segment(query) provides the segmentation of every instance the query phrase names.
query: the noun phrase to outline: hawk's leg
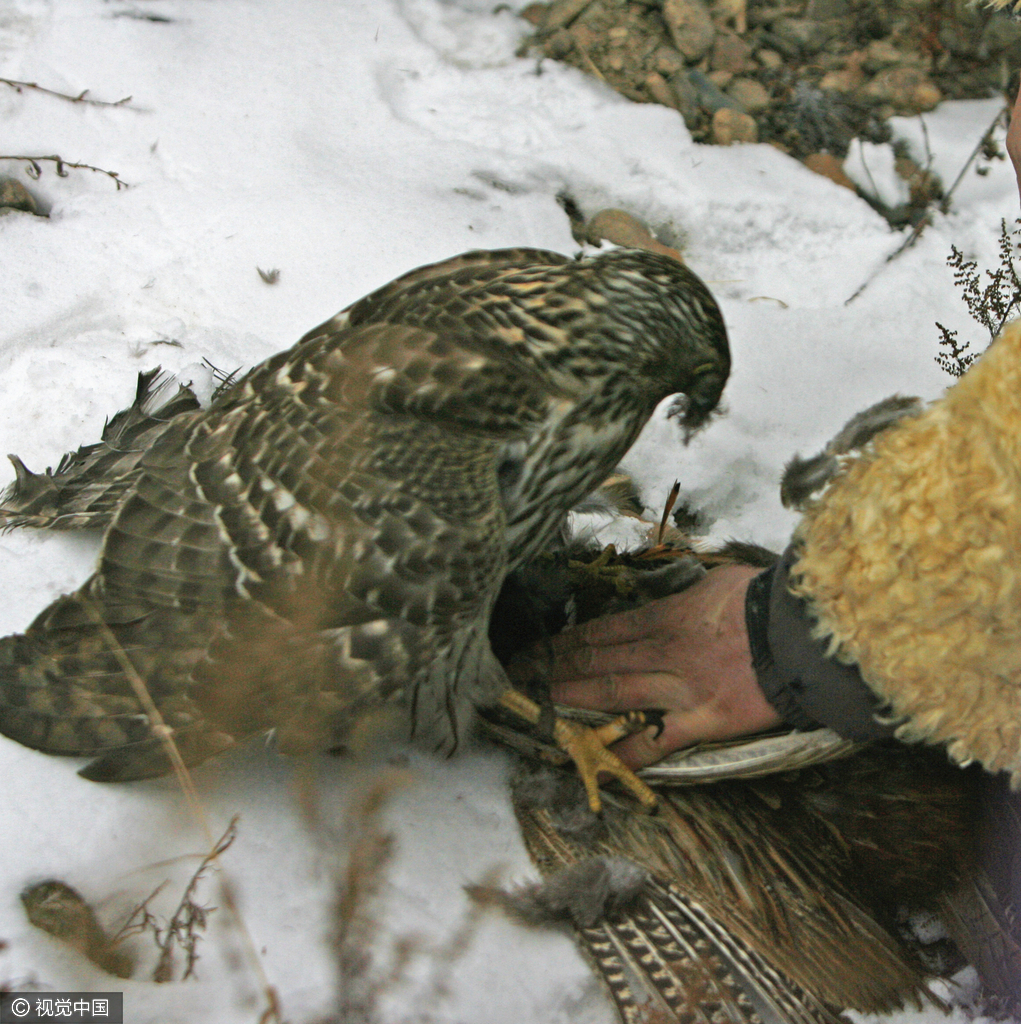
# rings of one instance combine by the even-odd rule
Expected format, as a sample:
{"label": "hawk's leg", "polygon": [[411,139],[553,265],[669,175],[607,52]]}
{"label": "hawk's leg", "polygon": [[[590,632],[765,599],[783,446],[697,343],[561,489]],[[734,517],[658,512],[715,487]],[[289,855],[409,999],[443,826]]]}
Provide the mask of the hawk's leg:
{"label": "hawk's leg", "polygon": [[[628,768],[608,749],[608,745],[634,732],[635,728],[648,724],[643,712],[629,712],[595,729],[559,717],[553,724],[553,736],[557,744],[575,764],[586,790],[590,809],[599,814],[601,806],[597,779],[601,771],[618,779],[649,811],[657,807],[657,798],[653,791]],[[538,724],[542,715],[542,710],[539,705],[515,689],[508,689],[501,695],[499,703],[504,708],[533,725]]]}

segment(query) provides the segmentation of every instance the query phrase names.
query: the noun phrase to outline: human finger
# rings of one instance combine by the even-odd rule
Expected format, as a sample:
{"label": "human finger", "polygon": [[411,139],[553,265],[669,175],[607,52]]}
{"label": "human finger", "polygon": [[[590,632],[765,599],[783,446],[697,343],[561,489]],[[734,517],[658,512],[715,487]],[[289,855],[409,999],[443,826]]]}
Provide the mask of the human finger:
{"label": "human finger", "polygon": [[674,706],[685,697],[683,682],[672,672],[653,672],[644,673],[605,674],[589,679],[571,679],[554,682],[550,687],[550,696],[555,702],[585,709],[612,713]]}
{"label": "human finger", "polygon": [[546,676],[551,683],[596,678],[608,675],[630,675],[657,672],[669,666],[671,662],[665,649],[662,636],[649,639],[623,643],[612,646],[582,646],[553,652],[553,661],[548,665]]}
{"label": "human finger", "polygon": [[632,643],[654,636],[660,631],[673,608],[673,595],[636,608],[592,619],[580,625],[566,629],[550,639],[550,645],[556,658],[564,652],[586,647],[601,647]]}

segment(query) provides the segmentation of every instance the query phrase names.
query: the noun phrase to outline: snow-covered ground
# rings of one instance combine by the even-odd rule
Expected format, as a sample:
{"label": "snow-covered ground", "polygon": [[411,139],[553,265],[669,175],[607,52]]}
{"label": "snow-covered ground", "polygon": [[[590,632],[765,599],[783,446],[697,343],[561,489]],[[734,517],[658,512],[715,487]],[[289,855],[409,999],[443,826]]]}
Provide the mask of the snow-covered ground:
{"label": "snow-covered ground", "polygon": [[[866,203],[767,146],[716,148],[694,145],[675,111],[632,103],[572,69],[513,57],[524,24],[488,0],[0,0],[0,76],[125,105],[91,106],[0,84],[0,153],[53,155],[115,171],[130,187],[84,169],[59,178],[49,162],[32,182],[21,163],[0,160],[0,171],[24,180],[49,212],[49,220],[17,212],[0,218],[0,445],[39,471],[79,444],[97,438],[105,417],[131,401],[137,372],[158,364],[208,387],[204,358],[227,370],[252,365],[369,290],[412,267],[471,248],[522,245],[576,251],[555,194],[566,188],[589,214],[604,206],[626,207],[679,247],[717,296],[729,326],[735,367],[725,398],[729,412],[685,449],[672,425],[655,420],[626,461],[650,507],[659,507],[675,477],[711,522],[711,533],[782,546],[794,522],[777,498],[779,472],[792,453],[815,451],[853,412],[894,391],[935,397],[950,381],[935,363],[938,320],[977,340],[944,262],[952,244],[994,266],[1000,218],[1014,219],[1019,201],[1009,165],[994,161],[985,177],[969,171],[946,214],[893,263],[884,260],[903,240]],[[532,874],[508,802],[502,756],[475,752],[442,764],[411,751],[392,764],[358,767],[324,758],[296,765],[258,747],[200,769],[195,778],[214,834],[240,814],[237,840],[221,859],[252,947],[225,908],[211,916],[196,979],[163,985],[113,979],[27,923],[18,893],[29,882],[55,876],[78,888],[113,928],[161,881],[171,880],[151,908],[169,915],[206,847],[173,780],[106,788],[77,778],[76,765],[0,740],[0,983],[61,989],[124,990],[128,1022],[257,1022],[270,984],[291,1024],[310,1022],[336,1009],[333,938],[335,882],[360,817],[345,818],[383,772],[398,773],[382,824],[396,835],[393,859],[380,865],[369,978],[381,982],[376,1020],[512,1024],[611,1021],[600,990],[566,935],[525,931],[493,915],[472,924],[462,886],[494,871],[509,879]],[[96,556],[95,537],[0,535],[0,631],[22,630],[47,602],[85,580]],[[951,182],[1001,103],[993,100],[945,105],[925,118],[936,170]],[[403,980],[384,984],[391,956],[417,934]],[[223,907],[216,875],[201,885],[198,898]],[[266,285],[255,268],[280,270],[279,284]],[[142,936],[134,944],[144,966],[153,957]],[[916,119],[897,128],[921,144]]]}

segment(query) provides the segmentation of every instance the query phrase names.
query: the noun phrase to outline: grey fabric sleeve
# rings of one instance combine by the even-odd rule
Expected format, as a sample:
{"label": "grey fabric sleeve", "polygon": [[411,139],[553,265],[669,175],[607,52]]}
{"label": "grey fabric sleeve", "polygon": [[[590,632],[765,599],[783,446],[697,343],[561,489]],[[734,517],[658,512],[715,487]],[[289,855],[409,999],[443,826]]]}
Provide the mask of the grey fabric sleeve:
{"label": "grey fabric sleeve", "polygon": [[814,623],[803,601],[789,592],[788,575],[797,556],[792,545],[774,566],[751,581],[746,598],[746,619],[753,663],[759,684],[768,700],[785,722],[799,730],[828,726],[846,739],[867,740],[887,738],[893,735],[895,726],[877,721],[876,715],[883,713],[883,705],[864,682],[855,666],[844,664],[826,656],[826,643],[810,636]]}

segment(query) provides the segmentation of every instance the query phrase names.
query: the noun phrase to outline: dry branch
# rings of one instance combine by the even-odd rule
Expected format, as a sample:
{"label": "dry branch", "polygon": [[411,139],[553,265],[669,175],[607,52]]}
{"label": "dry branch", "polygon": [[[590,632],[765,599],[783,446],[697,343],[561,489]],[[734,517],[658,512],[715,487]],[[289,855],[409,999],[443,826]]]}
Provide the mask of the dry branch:
{"label": "dry branch", "polygon": [[165,926],[161,926],[149,907],[150,902],[166,887],[166,882],[161,883],[134,911],[114,938],[115,943],[128,935],[150,931],[160,952],[159,960],[153,972],[153,981],[164,982],[173,980],[173,956],[175,944],[185,951],[186,965],[181,981],[192,976],[198,959],[197,946],[201,937],[199,933],[205,929],[207,915],[213,910],[197,903],[194,898],[197,886],[208,870],[236,839],[238,818],[235,816],[219,839],[203,859],[187,885],[176,909]]}
{"label": "dry branch", "polygon": [[36,91],[72,102],[105,107],[117,107],[125,105],[133,98],[129,95],[117,101],[106,101],[86,98],[90,90],[86,89],[77,95],[64,94],[39,85],[34,82],[28,82],[8,79],[0,77],[0,83],[9,86],[19,93],[26,89]]}
{"label": "dry branch", "polygon": [[83,169],[106,175],[113,179],[118,190],[129,187],[129,183],[122,180],[117,173],[98,167],[78,162],[66,161],[58,155],[42,156],[10,155],[0,155],[0,160],[9,160],[26,162],[30,165],[26,170],[27,174],[36,181],[42,174],[41,162],[55,162],[57,176],[68,177],[68,168]]}

